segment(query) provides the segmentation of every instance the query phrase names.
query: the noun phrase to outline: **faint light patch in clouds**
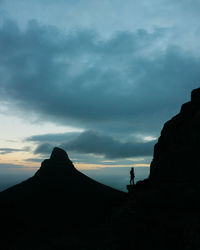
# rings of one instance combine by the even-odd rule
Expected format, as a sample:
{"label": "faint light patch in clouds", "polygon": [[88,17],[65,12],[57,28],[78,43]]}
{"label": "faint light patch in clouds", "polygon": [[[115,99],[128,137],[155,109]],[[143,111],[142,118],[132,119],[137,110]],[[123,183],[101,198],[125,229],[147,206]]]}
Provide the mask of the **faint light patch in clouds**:
{"label": "faint light patch in clouds", "polygon": [[154,141],[158,138],[150,136],[149,136],[145,136],[144,139],[146,141]]}
{"label": "faint light patch in clouds", "polygon": [[135,162],[144,161],[146,159],[138,157],[132,158],[129,157],[129,161]]}

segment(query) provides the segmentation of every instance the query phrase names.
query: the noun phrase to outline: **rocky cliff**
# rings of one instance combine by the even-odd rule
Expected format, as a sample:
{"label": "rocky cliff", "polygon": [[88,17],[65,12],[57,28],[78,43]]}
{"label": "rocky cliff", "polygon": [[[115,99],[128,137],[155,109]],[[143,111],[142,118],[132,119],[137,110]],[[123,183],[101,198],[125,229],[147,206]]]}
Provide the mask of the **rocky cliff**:
{"label": "rocky cliff", "polygon": [[149,179],[153,181],[197,182],[199,182],[200,170],[200,88],[193,90],[191,94],[191,101],[183,104],[181,108],[180,113],[164,124],[162,131],[157,143],[154,148],[154,154],[152,162],[151,162]]}

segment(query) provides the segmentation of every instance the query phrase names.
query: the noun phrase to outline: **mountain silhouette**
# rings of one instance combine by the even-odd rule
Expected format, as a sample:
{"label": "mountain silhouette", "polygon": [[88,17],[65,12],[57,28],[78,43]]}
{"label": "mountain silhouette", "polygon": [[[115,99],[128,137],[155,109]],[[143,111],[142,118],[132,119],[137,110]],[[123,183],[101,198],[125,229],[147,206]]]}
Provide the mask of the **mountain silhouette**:
{"label": "mountain silhouette", "polygon": [[[87,195],[92,195],[96,194],[97,200],[103,199],[107,199],[112,200],[112,197],[116,197],[123,196],[124,193],[107,186],[99,183],[90,178],[79,171],[75,168],[72,162],[69,158],[66,152],[63,149],[55,147],[53,150],[49,159],[44,160],[41,165],[40,169],[36,172],[34,176],[25,181],[10,188],[2,192],[1,195],[7,197],[7,198],[12,197],[12,199],[21,199],[30,197],[30,195],[36,195],[41,196],[41,193],[52,190],[55,192],[61,193],[65,192],[66,198],[73,195],[83,195],[85,192]],[[82,199],[82,197],[79,198]]]}
{"label": "mountain silhouette", "polygon": [[[54,148],[49,159],[43,161],[40,168],[33,177],[0,193],[0,204],[1,208],[0,215],[3,230],[2,235],[5,235],[6,240],[9,234],[8,242],[11,234],[15,240],[19,241],[24,234],[27,240],[35,229],[42,237],[46,236],[52,232],[56,233],[71,232],[77,228],[81,228],[87,231],[90,225],[95,225],[110,214],[111,209],[121,202],[127,195],[122,192],[97,182],[77,170],[65,151],[59,148]],[[21,231],[21,234],[15,233]]]}
{"label": "mountain silhouette", "polygon": [[200,146],[200,88],[193,90],[191,94],[191,101],[188,102],[182,105],[180,113],[175,116],[170,120],[166,122],[161,132],[161,136],[159,138],[157,143],[154,148],[154,156],[150,168],[150,177],[151,181],[157,182],[170,181],[176,182],[180,181],[185,182],[194,182],[198,183],[200,174],[200,157],[199,159]]}
{"label": "mountain silhouette", "polygon": [[74,202],[80,205],[82,209],[89,204],[81,203],[85,200],[92,204],[97,204],[102,207],[104,202],[112,203],[116,199],[120,197],[124,196],[124,193],[107,186],[99,183],[90,178],[79,171],[75,168],[72,162],[69,158],[66,152],[60,148],[55,147],[53,150],[49,159],[44,160],[41,165],[40,169],[36,172],[34,176],[25,181],[10,188],[2,192],[1,193],[1,197],[6,199],[8,201],[13,201],[11,202],[22,200],[21,201],[37,199],[41,199],[41,202],[51,202],[53,197],[54,198],[58,199],[63,205],[67,204],[68,209],[71,205],[74,207],[74,203],[66,202],[70,199]]}

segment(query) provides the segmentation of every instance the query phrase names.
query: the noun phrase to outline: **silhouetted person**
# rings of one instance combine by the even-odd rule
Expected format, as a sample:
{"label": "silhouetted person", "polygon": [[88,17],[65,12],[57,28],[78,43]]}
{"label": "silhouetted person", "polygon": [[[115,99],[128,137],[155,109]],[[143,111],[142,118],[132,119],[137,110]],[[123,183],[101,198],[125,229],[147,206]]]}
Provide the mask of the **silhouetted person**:
{"label": "silhouetted person", "polygon": [[134,185],[134,179],[135,175],[134,172],[134,168],[132,167],[130,171],[130,186],[131,184]]}

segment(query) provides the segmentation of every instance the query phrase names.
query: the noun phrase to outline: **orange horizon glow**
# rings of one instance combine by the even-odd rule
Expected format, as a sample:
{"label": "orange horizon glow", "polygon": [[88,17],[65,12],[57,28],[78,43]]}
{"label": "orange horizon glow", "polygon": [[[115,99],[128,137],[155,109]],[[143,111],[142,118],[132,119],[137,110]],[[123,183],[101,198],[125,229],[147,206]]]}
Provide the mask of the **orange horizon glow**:
{"label": "orange horizon glow", "polygon": [[[41,160],[41,162],[27,161],[29,159],[33,158],[37,158],[36,156],[29,152],[11,152],[13,153],[2,155],[1,154],[0,164],[8,164],[20,166],[25,169],[33,169],[33,168],[37,169],[41,166],[42,161],[45,159],[45,158]],[[73,163],[77,169],[82,170],[89,170],[108,167],[148,167],[151,165],[149,164],[138,163],[126,164],[112,164],[92,163],[77,163],[75,159]],[[104,162],[110,162],[112,163],[116,161],[106,161]]]}
{"label": "orange horizon glow", "polygon": [[[79,170],[90,170],[102,168],[110,168],[117,167],[115,168],[124,167],[150,167],[150,165],[148,164],[138,164],[118,165],[119,164],[113,165],[102,164],[84,163],[76,163],[75,161],[74,166]],[[19,166],[21,170],[31,170],[36,169],[36,170],[40,168],[41,164],[40,162],[27,162],[23,160],[2,160],[1,159],[0,164],[7,164],[14,165],[13,168],[17,168],[14,166]]]}

